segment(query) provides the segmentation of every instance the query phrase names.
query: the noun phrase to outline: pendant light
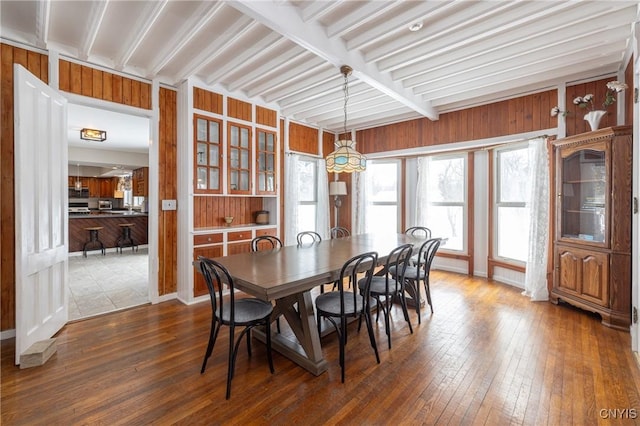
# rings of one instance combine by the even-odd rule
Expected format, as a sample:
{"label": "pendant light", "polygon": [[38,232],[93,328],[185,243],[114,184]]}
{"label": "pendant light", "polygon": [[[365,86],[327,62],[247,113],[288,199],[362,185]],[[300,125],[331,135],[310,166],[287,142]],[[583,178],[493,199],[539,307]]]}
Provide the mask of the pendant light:
{"label": "pendant light", "polygon": [[[353,147],[354,141],[347,139],[341,139],[336,142],[336,150],[329,154],[326,158],[326,168],[328,173],[338,173],[345,172],[347,173],[364,171],[366,167],[366,157],[356,151]],[[351,67],[347,65],[342,65],[340,70],[344,77],[343,92],[344,90],[344,132],[346,138],[347,136],[347,116],[348,88],[348,78],[352,71]]]}
{"label": "pendant light", "polygon": [[77,165],[77,177],[75,183],[75,188],[78,192],[79,191],[82,189],[82,183],[80,180],[80,175],[79,162]]}

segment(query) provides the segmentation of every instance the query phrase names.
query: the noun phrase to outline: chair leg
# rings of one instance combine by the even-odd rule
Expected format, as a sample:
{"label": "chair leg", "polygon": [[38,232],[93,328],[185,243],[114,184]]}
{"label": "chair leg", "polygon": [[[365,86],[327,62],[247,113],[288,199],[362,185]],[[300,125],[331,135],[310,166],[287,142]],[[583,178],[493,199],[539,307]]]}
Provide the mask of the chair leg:
{"label": "chair leg", "polygon": [[214,345],[217,338],[218,332],[220,328],[220,324],[214,319],[212,321],[209,340],[205,355],[201,369],[201,374],[203,374],[206,368],[206,365],[209,357],[211,356]]}
{"label": "chair leg", "polygon": [[248,354],[250,358],[252,354],[251,347],[251,330],[249,327],[246,331],[246,335]]}
{"label": "chair leg", "polygon": [[372,320],[370,314],[370,312],[365,312],[365,320],[368,330],[371,345],[374,350],[377,362],[379,365],[380,361],[377,346],[372,326]]}
{"label": "chair leg", "polygon": [[391,343],[390,320],[390,311],[391,305],[389,295],[385,295],[385,306],[381,309],[383,309],[383,311],[385,322],[385,330],[387,335],[388,341],[388,348],[391,349]]}
{"label": "chair leg", "polygon": [[229,352],[227,381],[226,396],[227,401],[230,397],[231,389],[231,383],[233,376],[235,364],[235,357],[237,350],[237,343],[239,343],[241,339],[240,337],[237,342],[234,342],[234,328],[232,325],[230,328]]}
{"label": "chair leg", "polygon": [[433,313],[433,307],[431,298],[430,294],[430,290],[429,279],[427,275],[423,281],[423,282],[425,290],[427,301],[430,307],[431,311],[432,315]]}
{"label": "chair leg", "polygon": [[404,293],[405,292],[401,292],[399,296],[400,303],[402,308],[404,317],[409,326],[410,332],[413,335],[413,331],[407,308],[406,299]]}
{"label": "chair leg", "polygon": [[341,368],[341,382],[344,383],[345,379],[345,356],[344,351],[345,353],[346,339],[346,318],[341,318],[341,323],[340,327],[341,329],[339,333],[339,347],[340,351],[339,356],[339,361]]}

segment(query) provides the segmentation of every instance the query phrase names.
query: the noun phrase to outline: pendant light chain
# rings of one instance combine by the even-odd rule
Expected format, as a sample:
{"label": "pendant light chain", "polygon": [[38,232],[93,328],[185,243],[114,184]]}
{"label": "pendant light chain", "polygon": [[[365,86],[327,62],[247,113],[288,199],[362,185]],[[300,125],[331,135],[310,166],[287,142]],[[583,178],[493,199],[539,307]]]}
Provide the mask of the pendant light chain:
{"label": "pendant light chain", "polygon": [[348,82],[348,72],[344,70],[344,83],[343,87],[344,97],[344,128],[345,138],[350,139],[347,134],[347,105],[349,97]]}

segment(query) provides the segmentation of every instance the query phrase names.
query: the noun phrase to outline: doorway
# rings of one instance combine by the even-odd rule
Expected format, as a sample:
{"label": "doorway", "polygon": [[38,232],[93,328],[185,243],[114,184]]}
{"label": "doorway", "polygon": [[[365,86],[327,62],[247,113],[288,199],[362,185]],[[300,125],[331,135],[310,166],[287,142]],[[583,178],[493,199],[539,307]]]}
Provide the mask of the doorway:
{"label": "doorway", "polygon": [[[69,198],[69,202],[86,204],[88,212],[69,214],[69,267],[68,271],[69,295],[68,301],[70,322],[150,302],[150,281],[149,252],[151,239],[149,233],[149,221],[145,220],[144,239],[136,242],[137,248],[128,247],[118,250],[116,243],[120,230],[118,224],[135,221],[137,234],[143,230],[139,219],[148,217],[149,194],[133,196],[131,178],[135,170],[149,167],[149,146],[151,127],[149,117],[113,110],[110,106],[102,106],[100,101],[86,100],[92,104],[87,104],[71,99],[68,108],[68,157],[70,181],[93,182],[97,180],[112,186],[106,192],[102,187],[99,193],[89,190],[86,199]],[[100,236],[106,246],[104,254],[101,250],[88,250],[85,256],[81,248],[89,238],[88,233],[83,231],[85,222],[102,228]],[[105,132],[106,141],[88,141],[80,138],[80,131],[84,128],[98,129]]]}

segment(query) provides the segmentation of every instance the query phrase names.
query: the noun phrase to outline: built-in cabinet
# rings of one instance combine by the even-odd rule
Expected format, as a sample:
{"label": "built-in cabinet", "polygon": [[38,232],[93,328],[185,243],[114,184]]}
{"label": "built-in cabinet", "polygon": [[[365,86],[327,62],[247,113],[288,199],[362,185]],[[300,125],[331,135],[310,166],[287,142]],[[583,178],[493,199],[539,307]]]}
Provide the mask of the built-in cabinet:
{"label": "built-in cabinet", "polygon": [[[193,210],[192,245],[193,261],[199,256],[216,257],[231,255],[250,251],[252,238],[264,235],[278,235],[279,223],[279,178],[278,174],[280,145],[278,139],[279,123],[276,111],[199,88],[194,88],[193,110],[191,116],[193,140],[192,174],[193,178],[193,193],[191,203]],[[207,295],[207,289],[201,274],[195,272],[192,291],[187,298]],[[257,214],[261,214],[261,220],[256,223]],[[263,223],[265,212],[268,219]],[[232,218],[228,224],[225,218]]]}
{"label": "built-in cabinet", "polygon": [[76,180],[80,180],[82,187],[88,189],[89,198],[114,198],[114,192],[117,188],[118,178],[83,177],[69,176],[68,181],[69,187],[74,187]]}
{"label": "built-in cabinet", "polygon": [[631,281],[632,143],[631,126],[602,129],[555,141],[555,188],[557,196],[555,216],[554,265],[554,278],[550,296],[552,302],[557,303],[560,299],[572,305],[600,314],[603,324],[615,328],[627,330],[631,320]]}
{"label": "built-in cabinet", "polygon": [[132,171],[132,195],[140,197],[148,197],[148,167],[142,167]]}

